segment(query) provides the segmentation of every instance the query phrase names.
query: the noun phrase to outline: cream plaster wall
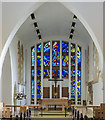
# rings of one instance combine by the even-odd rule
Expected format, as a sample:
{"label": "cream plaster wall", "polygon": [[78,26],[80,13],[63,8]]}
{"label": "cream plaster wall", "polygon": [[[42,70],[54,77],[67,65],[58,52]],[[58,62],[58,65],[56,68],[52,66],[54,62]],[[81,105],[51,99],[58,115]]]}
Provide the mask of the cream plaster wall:
{"label": "cream plaster wall", "polygon": [[[103,80],[101,76],[99,74],[98,82],[94,84],[93,85],[93,105],[100,105],[100,103],[103,103]],[[93,73],[93,41],[89,41],[89,82],[93,81],[94,79],[94,77],[92,73]],[[100,58],[100,53],[99,56],[99,70],[103,70],[103,64],[101,59]]]}
{"label": "cream plaster wall", "polygon": [[[17,90],[18,90],[17,86],[18,88],[18,41],[19,39],[15,36],[12,43],[11,43],[9,48],[10,52],[11,60],[12,74],[12,104],[14,104],[14,98],[13,100],[14,96],[14,87],[16,83],[17,88],[16,86]],[[17,92],[18,92],[19,91],[17,91]]]}
{"label": "cream plaster wall", "polygon": [[[16,35],[13,39],[13,42],[11,43],[9,48],[10,52],[11,63],[12,73],[12,87],[11,85],[12,89],[11,87],[12,91],[12,104],[14,104],[14,97],[16,94],[17,93],[21,91],[19,91],[18,80],[18,41],[20,40]],[[14,95],[14,87],[16,84],[16,92]],[[21,104],[25,104],[25,100],[23,100]],[[18,102],[17,100],[17,104],[20,104],[19,100]],[[25,77],[24,80],[25,82]],[[22,88],[24,87],[23,85]],[[21,43],[22,45],[22,42]]]}
{"label": "cream plaster wall", "polygon": [[2,48],[2,18],[1,20],[2,16],[2,3],[0,1],[0,54],[1,56]]}
{"label": "cream plaster wall", "polygon": [[6,104],[11,104],[12,102],[12,83],[11,70],[10,56],[10,54],[9,49],[6,55],[6,58],[4,62],[3,68],[2,81],[2,93],[3,97],[2,95],[2,101]]}

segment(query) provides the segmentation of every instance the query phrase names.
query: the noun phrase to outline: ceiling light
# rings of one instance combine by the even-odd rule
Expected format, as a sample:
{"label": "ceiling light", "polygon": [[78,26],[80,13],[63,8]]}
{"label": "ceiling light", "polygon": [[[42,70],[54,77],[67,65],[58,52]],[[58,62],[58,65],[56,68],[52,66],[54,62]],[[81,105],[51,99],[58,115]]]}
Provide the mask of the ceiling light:
{"label": "ceiling light", "polygon": [[73,37],[73,35],[70,35],[69,39],[71,40]]}
{"label": "ceiling light", "polygon": [[40,32],[38,28],[36,31],[39,36],[40,34]]}
{"label": "ceiling light", "polygon": [[31,14],[31,19],[34,20],[35,18],[34,13]]}
{"label": "ceiling light", "polygon": [[71,34],[72,35],[74,33],[74,29],[71,29],[70,35]]}
{"label": "ceiling light", "polygon": [[34,23],[35,28],[38,28],[37,22]]}
{"label": "ceiling light", "polygon": [[75,20],[78,18],[74,15],[73,18]]}
{"label": "ceiling light", "polygon": [[41,39],[42,41],[41,35],[38,36],[40,41]]}
{"label": "ceiling light", "polygon": [[75,28],[76,23],[74,22],[72,22],[72,26],[70,27]]}

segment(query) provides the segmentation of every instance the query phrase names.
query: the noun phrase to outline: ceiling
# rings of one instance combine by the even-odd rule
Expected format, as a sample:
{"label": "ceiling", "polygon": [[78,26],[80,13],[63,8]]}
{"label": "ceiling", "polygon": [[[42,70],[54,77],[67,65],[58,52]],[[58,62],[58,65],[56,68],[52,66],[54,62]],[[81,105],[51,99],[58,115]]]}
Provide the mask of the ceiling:
{"label": "ceiling", "polygon": [[[73,15],[75,15],[71,12],[60,3],[48,3],[46,2],[37,9],[34,13],[36,17],[35,21],[30,18],[30,15],[27,19],[23,24],[18,31],[16,35],[18,36],[20,40],[21,40],[25,43],[28,44],[28,43],[33,41],[38,40],[38,37],[36,33],[36,30],[33,25],[34,22],[37,21],[40,32],[41,32],[42,40],[58,40],[62,39],[63,40],[67,40],[70,34],[71,26],[71,25],[74,20],[73,19]],[[87,31],[80,21],[77,18],[76,22],[76,26],[73,39],[77,39],[86,44],[88,44],[91,39],[91,38]]]}

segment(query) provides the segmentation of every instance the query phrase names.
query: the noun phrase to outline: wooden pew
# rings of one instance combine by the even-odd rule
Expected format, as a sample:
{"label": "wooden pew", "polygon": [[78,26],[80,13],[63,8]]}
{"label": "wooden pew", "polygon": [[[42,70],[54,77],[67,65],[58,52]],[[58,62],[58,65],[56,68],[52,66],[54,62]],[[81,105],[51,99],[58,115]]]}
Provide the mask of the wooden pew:
{"label": "wooden pew", "polygon": [[101,103],[103,104],[100,104],[100,106],[94,106],[93,109],[93,117],[97,118],[96,119],[100,118],[101,119],[105,119],[105,103]]}
{"label": "wooden pew", "polygon": [[105,103],[104,103],[100,105],[100,118],[103,119],[101,118],[105,119]]}
{"label": "wooden pew", "polygon": [[12,114],[12,107],[3,107],[2,110],[2,119],[3,117],[6,118],[10,118],[10,117]]}
{"label": "wooden pew", "polygon": [[100,118],[100,106],[96,107],[94,107],[93,110],[93,117],[97,118],[96,119]]}
{"label": "wooden pew", "polygon": [[20,106],[20,113],[23,113],[24,115],[24,111],[25,112],[27,107],[25,106]]}
{"label": "wooden pew", "polygon": [[2,101],[0,104],[0,118],[2,118],[2,109],[5,105]]}

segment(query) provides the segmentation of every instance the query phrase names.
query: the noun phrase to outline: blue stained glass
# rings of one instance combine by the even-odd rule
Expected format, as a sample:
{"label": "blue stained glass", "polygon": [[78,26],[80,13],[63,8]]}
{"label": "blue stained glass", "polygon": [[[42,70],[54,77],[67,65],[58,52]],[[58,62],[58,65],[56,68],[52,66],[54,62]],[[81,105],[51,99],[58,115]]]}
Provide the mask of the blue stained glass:
{"label": "blue stained glass", "polygon": [[41,66],[41,56],[37,56],[37,66]]}
{"label": "blue stained glass", "polygon": [[74,60],[75,60],[75,56],[71,56],[71,59]]}
{"label": "blue stained glass", "polygon": [[[37,103],[41,98],[41,80],[39,79],[37,79]],[[38,70],[37,72],[37,76],[40,77],[41,77],[41,70]]]}
{"label": "blue stained glass", "polygon": [[37,76],[40,77],[41,77],[41,70],[37,70]]}
{"label": "blue stained glass", "polygon": [[37,80],[37,84],[40,84],[41,80]]}
{"label": "blue stained glass", "polygon": [[71,66],[75,66],[75,63],[73,62],[71,62]]}
{"label": "blue stained glass", "polygon": [[31,80],[31,104],[34,104],[34,80]]}
{"label": "blue stained glass", "polygon": [[38,85],[38,87],[41,87],[41,85]]}
{"label": "blue stained glass", "polygon": [[[41,68],[40,69],[40,70],[37,70],[37,104],[39,100],[40,98],[41,100],[41,79],[40,81],[41,76]],[[41,49],[41,44],[40,44],[38,45],[37,46],[37,53],[40,53],[39,55],[37,54],[37,68],[40,67],[41,67]]]}
{"label": "blue stained glass", "polygon": [[59,78],[60,74],[60,70],[57,70],[57,74],[56,75],[56,70],[52,70],[52,77],[55,78],[55,77]]}
{"label": "blue stained glass", "polygon": [[77,70],[77,77],[81,77],[81,71],[79,70]]}
{"label": "blue stained glass", "polygon": [[75,80],[75,72],[76,74],[75,68],[75,45],[71,43],[71,53],[74,53],[74,55],[71,56],[71,95],[72,103],[75,104],[75,83],[76,85]]}
{"label": "blue stained glass", "polygon": [[31,80],[31,94],[34,95],[34,80]]}
{"label": "blue stained glass", "polygon": [[39,84],[37,84],[37,102],[40,98],[41,100],[41,83]]}
{"label": "blue stained glass", "polygon": [[71,43],[71,52],[75,52],[75,45]]}
{"label": "blue stained glass", "polygon": [[44,53],[50,53],[50,42],[47,42],[44,46]]}
{"label": "blue stained glass", "polygon": [[45,77],[48,78],[50,77],[50,70],[44,70],[44,79]]}
{"label": "blue stained glass", "polygon": [[41,51],[41,45],[40,43],[37,47],[37,53],[40,53]]}
{"label": "blue stained glass", "polygon": [[31,76],[34,77],[34,70],[31,70]]}
{"label": "blue stained glass", "polygon": [[71,71],[71,76],[75,76],[75,71]]}
{"label": "blue stained glass", "polygon": [[[35,64],[35,47],[32,47],[31,50],[31,66],[33,66],[34,68]],[[31,104],[34,104],[34,80],[31,79]],[[31,77],[35,77],[34,76],[34,71],[32,67],[31,69]],[[33,79],[34,79],[35,78],[33,78]]]}
{"label": "blue stained glass", "polygon": [[69,52],[68,45],[68,43],[64,42],[62,42],[62,52]]}
{"label": "blue stained glass", "polygon": [[68,56],[62,56],[62,66],[69,66],[69,60]]}
{"label": "blue stained glass", "polygon": [[50,56],[44,56],[44,66],[50,66]]}
{"label": "blue stained glass", "polygon": [[31,51],[31,66],[34,66],[35,64],[35,48],[33,47]]}
{"label": "blue stained glass", "polygon": [[79,68],[77,71],[77,103],[80,104],[81,104],[81,49],[78,45],[77,50],[77,64]]}
{"label": "blue stained glass", "polygon": [[68,78],[69,71],[67,70],[62,70],[62,77],[64,77]]}
{"label": "blue stained glass", "polygon": [[52,66],[60,66],[60,47],[58,42],[54,42],[53,44],[52,51]]}

